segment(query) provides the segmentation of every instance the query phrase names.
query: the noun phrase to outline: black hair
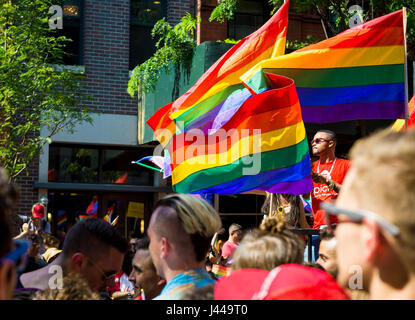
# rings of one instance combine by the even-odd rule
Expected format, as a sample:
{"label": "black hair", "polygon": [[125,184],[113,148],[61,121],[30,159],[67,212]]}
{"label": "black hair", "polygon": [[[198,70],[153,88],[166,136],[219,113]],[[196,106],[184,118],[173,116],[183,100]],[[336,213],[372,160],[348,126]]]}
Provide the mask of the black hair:
{"label": "black hair", "polygon": [[336,142],[337,140],[336,133],[333,131],[326,129],[320,129],[322,130],[318,130],[317,133],[320,132],[326,133],[330,135],[331,136],[331,140],[335,141]]}
{"label": "black hair", "polygon": [[146,237],[139,239],[138,240],[135,244],[135,250],[148,250],[149,248],[150,240],[146,235]]}
{"label": "black hair", "polygon": [[129,246],[127,239],[118,232],[115,227],[102,219],[94,218],[87,218],[77,223],[68,231],[63,244],[63,254],[66,258],[77,252],[81,252],[91,256],[103,251],[106,247],[110,246],[115,248],[124,253],[128,252]]}

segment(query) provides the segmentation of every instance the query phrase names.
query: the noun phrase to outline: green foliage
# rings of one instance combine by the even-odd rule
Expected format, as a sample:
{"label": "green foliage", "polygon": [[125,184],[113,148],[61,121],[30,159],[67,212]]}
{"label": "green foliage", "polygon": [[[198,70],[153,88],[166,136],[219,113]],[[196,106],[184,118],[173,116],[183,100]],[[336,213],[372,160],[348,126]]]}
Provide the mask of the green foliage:
{"label": "green foliage", "polygon": [[217,21],[221,23],[225,22],[227,20],[232,20],[234,17],[234,12],[235,14],[237,8],[238,0],[220,0],[217,7],[213,10],[209,19],[209,21]]}
{"label": "green foliage", "polygon": [[180,23],[173,27],[168,24],[164,18],[158,21],[154,26],[152,33],[153,38],[159,38],[156,44],[157,50],[154,55],[143,63],[135,67],[130,78],[128,86],[128,92],[133,98],[136,92],[140,93],[147,92],[154,90],[162,69],[170,70],[170,62],[173,66],[177,66],[181,63],[185,63],[190,61],[193,53],[193,49],[197,46],[194,37],[194,32],[199,21],[195,19],[188,13],[182,18]]}
{"label": "green foliage", "polygon": [[297,41],[299,40],[289,41],[287,39],[286,44],[286,48],[292,50],[297,50],[312,44],[317,42],[316,41],[315,39],[312,35],[308,35],[305,42]]}
{"label": "green foliage", "polygon": [[[5,167],[9,174],[11,180],[15,180],[22,172],[26,171],[29,164],[39,153],[45,143],[51,143],[51,137],[64,129],[72,131],[76,123],[84,121],[93,122],[87,114],[89,108],[78,104],[86,96],[82,95],[81,88],[83,75],[77,74],[65,69],[58,71],[52,63],[59,63],[63,58],[64,37],[55,37],[49,28],[48,20],[51,15],[48,11],[53,2],[48,0],[27,0],[13,1],[1,1],[0,8],[0,166]],[[40,134],[47,131],[44,137]]]}
{"label": "green foliage", "polygon": [[235,44],[237,43],[241,40],[230,39],[226,39],[222,41],[220,40],[216,41],[218,42],[224,43]]}
{"label": "green foliage", "polygon": [[[307,12],[311,10],[315,11],[320,17],[325,27],[329,38],[349,28],[349,19],[355,14],[348,11],[352,5],[357,4],[361,6],[361,2],[355,2],[347,0],[341,0],[337,1],[329,0],[298,0],[289,4],[294,11],[301,12]],[[374,18],[379,17],[406,7],[407,11],[407,51],[408,55],[412,60],[415,59],[415,0],[395,0],[391,1],[379,0],[371,0],[370,5],[366,2],[364,9],[363,18],[365,22]],[[282,0],[269,0],[270,4],[280,6],[284,1]]]}
{"label": "green foliage", "polygon": [[[331,37],[349,28],[349,20],[355,13],[349,13],[349,8],[355,4],[361,5],[361,2],[357,2],[346,0],[297,0],[295,1],[290,1],[290,9],[296,12],[301,12],[305,13],[311,11],[319,15],[326,29],[327,36]],[[366,21],[401,9],[407,7],[407,52],[409,57],[413,60],[415,59],[415,0],[394,0],[390,1],[380,0],[371,0],[369,5],[366,1],[365,4],[363,18]],[[227,19],[233,19],[234,13],[237,9],[238,0],[222,0],[212,13],[210,20],[215,20],[223,22]],[[284,0],[267,0],[272,8],[271,13],[273,15],[284,2]],[[295,41],[288,46],[291,48],[301,47],[301,43]]]}

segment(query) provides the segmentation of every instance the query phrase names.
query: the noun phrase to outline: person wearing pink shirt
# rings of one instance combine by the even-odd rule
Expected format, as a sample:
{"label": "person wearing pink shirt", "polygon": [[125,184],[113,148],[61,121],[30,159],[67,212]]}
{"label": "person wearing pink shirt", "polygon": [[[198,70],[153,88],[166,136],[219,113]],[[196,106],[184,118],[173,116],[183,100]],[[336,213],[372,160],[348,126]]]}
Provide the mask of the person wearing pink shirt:
{"label": "person wearing pink shirt", "polygon": [[222,248],[222,258],[226,259],[230,259],[229,258],[237,248],[242,238],[242,227],[238,224],[232,224],[229,228],[229,238],[224,244]]}

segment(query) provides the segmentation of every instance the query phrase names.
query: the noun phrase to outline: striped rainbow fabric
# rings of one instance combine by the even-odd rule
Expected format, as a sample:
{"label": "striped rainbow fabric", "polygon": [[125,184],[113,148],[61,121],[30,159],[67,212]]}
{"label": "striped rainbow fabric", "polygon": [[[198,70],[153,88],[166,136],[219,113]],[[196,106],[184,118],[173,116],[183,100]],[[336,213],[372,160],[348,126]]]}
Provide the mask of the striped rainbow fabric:
{"label": "striped rainbow fabric", "polygon": [[[407,128],[410,128],[415,127],[415,95],[414,95],[408,104],[408,107],[409,119],[407,119]],[[397,119],[393,125],[392,126],[392,130],[397,131],[401,131],[405,130],[405,119]]]}
{"label": "striped rainbow fabric", "polygon": [[[236,111],[235,95],[243,94],[248,95],[249,91],[245,88],[240,79],[242,75],[262,60],[284,54],[288,21],[288,0],[260,29],[237,43],[203,74],[196,84],[174,102],[165,106],[157,111],[146,123],[155,131],[155,137],[165,148],[169,141],[168,137],[175,135],[177,126],[181,132],[197,127],[214,118],[228,99],[232,100],[232,105]],[[173,118],[176,123],[171,123]],[[239,106],[243,101],[239,101]]]}
{"label": "striped rainbow fabric", "polygon": [[302,109],[303,120],[306,122],[325,123],[359,119],[390,119],[405,118],[405,75],[404,71],[405,55],[404,10],[395,12],[375,19],[347,30],[336,36],[286,55],[265,60],[259,63],[252,69],[240,78],[245,82],[261,68],[266,72],[278,74],[294,79]]}
{"label": "striped rainbow fabric", "polygon": [[171,157],[172,180],[173,190],[180,193],[202,193],[235,194],[255,190],[263,190],[275,193],[303,194],[312,190],[310,158],[307,137],[301,115],[301,109],[293,81],[285,77],[260,72],[255,75],[256,81],[251,81],[256,87],[250,88],[253,95],[245,100],[230,120],[225,123],[215,134],[207,134],[200,130],[187,131],[176,135],[169,146],[169,153]]}

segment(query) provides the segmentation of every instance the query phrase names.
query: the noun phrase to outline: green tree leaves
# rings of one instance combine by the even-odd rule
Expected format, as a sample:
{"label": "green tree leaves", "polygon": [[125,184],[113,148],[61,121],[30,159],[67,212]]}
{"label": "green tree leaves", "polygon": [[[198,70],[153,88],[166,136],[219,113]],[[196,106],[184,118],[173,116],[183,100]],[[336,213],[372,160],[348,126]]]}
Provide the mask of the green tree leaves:
{"label": "green tree leaves", "polygon": [[166,22],[164,18],[156,22],[153,28],[152,33],[153,38],[158,38],[156,45],[157,50],[154,55],[143,63],[135,67],[130,78],[128,86],[128,92],[133,98],[136,92],[140,93],[147,92],[154,90],[162,69],[165,68],[169,71],[169,63],[177,66],[181,63],[186,63],[191,59],[196,43],[194,36],[194,32],[199,21],[191,17],[190,13],[187,13],[176,26],[172,27]]}
{"label": "green tree leaves", "polygon": [[[81,74],[77,74],[66,68],[58,69],[56,64],[60,64],[64,53],[63,48],[67,39],[63,37],[55,37],[53,31],[49,29],[48,20],[50,15],[48,11],[53,2],[49,0],[23,0],[15,1],[7,0],[0,3],[0,166],[5,167],[13,181],[26,170],[29,164],[39,153],[45,143],[50,143],[53,135],[65,129],[73,130],[75,124],[85,121],[92,123],[92,118],[88,115],[89,107],[81,105],[81,101],[88,97],[82,93],[82,82],[85,77]],[[47,132],[43,137],[40,132]]]}

